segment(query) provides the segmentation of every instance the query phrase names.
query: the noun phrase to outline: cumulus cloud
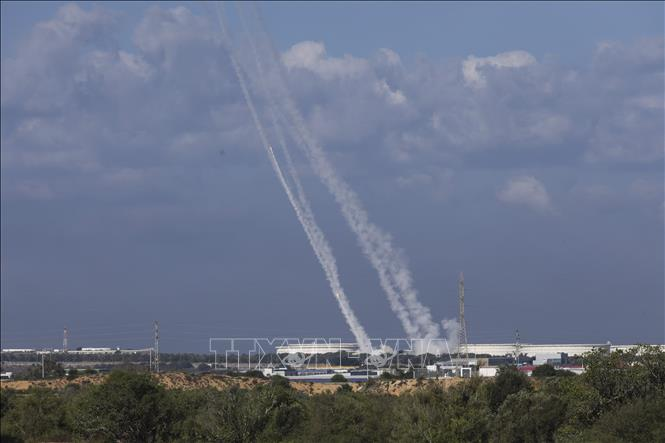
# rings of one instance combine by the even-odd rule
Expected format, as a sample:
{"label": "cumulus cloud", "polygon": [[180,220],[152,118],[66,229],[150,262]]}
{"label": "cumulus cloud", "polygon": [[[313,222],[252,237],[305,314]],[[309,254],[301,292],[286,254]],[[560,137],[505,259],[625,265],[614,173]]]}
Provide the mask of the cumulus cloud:
{"label": "cumulus cloud", "polygon": [[[295,44],[281,55],[293,93],[308,123],[342,169],[367,171],[376,180],[389,179],[398,187],[430,189],[443,172],[463,165],[496,168],[514,167],[536,169],[553,163],[578,167],[612,164],[614,168],[655,165],[663,160],[663,50],[662,37],[634,43],[604,42],[586,61],[575,66],[562,66],[548,59],[538,61],[526,51],[507,51],[492,56],[439,60],[422,57],[409,62],[387,47],[366,58],[346,54],[340,57],[329,55],[323,42],[306,41]],[[185,177],[188,170],[230,146],[234,153],[224,160],[246,168],[264,165],[255,134],[230,66],[216,39],[210,18],[195,14],[186,7],[150,8],[134,30],[134,46],[117,50],[112,46],[119,18],[108,11],[71,4],[63,6],[54,17],[33,27],[14,57],[2,60],[2,168],[17,171],[17,180],[33,180],[35,174],[47,171],[64,179],[75,172],[82,181],[95,174],[95,183],[140,185],[141,170],[149,170],[151,178]]]}
{"label": "cumulus cloud", "polygon": [[[566,229],[605,227],[594,232],[600,246],[617,226],[632,226],[630,242],[638,256],[654,243],[648,220],[663,214],[663,86],[663,39],[604,43],[594,52],[563,65],[556,58],[537,57],[511,49],[484,57],[439,58],[381,49],[367,56],[330,54],[323,42],[302,41],[282,53],[288,82],[298,108],[340,172],[353,186],[381,223],[389,223],[411,256],[422,253],[414,245],[446,254],[466,227],[476,233],[488,216],[507,217],[495,224],[512,227],[511,213],[493,212],[495,200],[542,213],[566,212]],[[293,217],[266,159],[228,59],[218,40],[213,16],[199,15],[187,6],[163,5],[149,8],[136,23],[86,2],[62,6],[54,16],[25,31],[23,40],[2,55],[0,83],[0,173],[4,225],[13,241],[3,243],[3,254],[25,254],[32,265],[41,252],[57,251],[55,263],[66,259],[72,244],[95,237],[91,256],[108,246],[108,260],[133,256],[137,238],[159,245],[160,257],[201,258],[204,266],[191,267],[192,275],[204,268],[237,272],[235,266],[222,266],[208,255],[209,250],[242,251],[245,257],[264,256],[265,241],[258,241],[261,251],[248,244],[263,233],[293,225]],[[304,157],[293,156],[314,200],[326,198],[311,181]],[[441,238],[441,245],[413,243],[414,226],[421,238]],[[116,238],[128,239],[129,250],[117,253]],[[331,215],[329,201],[317,203],[324,219]],[[278,235],[293,251],[295,235]],[[42,241],[41,235],[58,236],[57,247]],[[241,60],[253,63],[251,49],[243,48]],[[152,261],[137,256],[137,270]],[[24,287],[16,273],[5,280]],[[161,268],[156,280],[178,268]],[[163,253],[166,244],[177,244],[172,254]],[[79,270],[80,255],[75,254],[72,269]],[[258,112],[265,112],[265,103],[257,100]],[[242,262],[229,252],[229,264]],[[514,177],[516,171],[529,171],[529,175]],[[620,198],[630,203],[603,203]],[[302,264],[312,262],[308,250]],[[659,263],[650,259],[642,269]],[[614,250],[627,251],[619,242]],[[219,240],[224,247],[209,247]],[[645,242],[633,242],[641,234]]]}
{"label": "cumulus cloud", "polygon": [[401,65],[401,59],[398,53],[388,48],[381,48],[378,52],[378,57],[379,61],[391,66],[397,66]]}
{"label": "cumulus cloud", "polygon": [[391,104],[396,105],[403,104],[407,101],[402,91],[398,90],[393,91],[387,83],[385,79],[381,79],[375,83],[375,89],[377,93],[381,96],[385,97],[386,101]]}
{"label": "cumulus cloud", "polygon": [[509,204],[524,205],[538,212],[545,213],[553,213],[554,209],[544,185],[534,177],[525,175],[511,178],[498,193],[497,197],[501,202]]}
{"label": "cumulus cloud", "polygon": [[470,56],[461,64],[465,82],[470,86],[475,87],[482,87],[486,85],[486,79],[479,68],[486,66],[499,69],[504,68],[521,68],[535,64],[536,60],[532,55],[525,51],[510,51],[487,57],[480,57]]}
{"label": "cumulus cloud", "polygon": [[366,60],[347,55],[341,58],[329,57],[326,52],[325,46],[322,42],[305,41],[294,45],[282,55],[282,59],[285,66],[290,69],[298,68],[312,71],[327,80],[338,78],[357,76],[367,71],[370,66]]}

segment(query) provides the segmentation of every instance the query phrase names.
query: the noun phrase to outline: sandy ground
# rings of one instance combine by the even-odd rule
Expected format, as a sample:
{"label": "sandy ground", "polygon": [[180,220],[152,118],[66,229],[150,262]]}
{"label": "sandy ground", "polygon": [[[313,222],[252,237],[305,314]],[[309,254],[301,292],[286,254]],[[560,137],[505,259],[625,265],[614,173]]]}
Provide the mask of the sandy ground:
{"label": "sandy ground", "polygon": [[[168,389],[194,389],[203,388],[226,389],[235,386],[245,389],[250,389],[269,382],[264,379],[244,377],[233,377],[210,374],[206,374],[193,376],[188,374],[174,372],[156,375],[158,382]],[[365,390],[370,392],[394,395],[400,395],[412,392],[418,389],[438,385],[445,389],[461,381],[461,379],[443,379],[441,380],[393,380],[389,381],[377,380],[373,385],[369,386],[364,383],[348,383],[354,391]],[[105,375],[97,375],[93,376],[81,376],[72,381],[64,378],[56,379],[29,381],[2,381],[0,385],[1,389],[27,390],[31,387],[40,387],[52,389],[63,389],[69,384],[97,384],[103,382]],[[291,382],[291,386],[297,390],[312,395],[334,392],[339,388],[340,384],[330,383]]]}

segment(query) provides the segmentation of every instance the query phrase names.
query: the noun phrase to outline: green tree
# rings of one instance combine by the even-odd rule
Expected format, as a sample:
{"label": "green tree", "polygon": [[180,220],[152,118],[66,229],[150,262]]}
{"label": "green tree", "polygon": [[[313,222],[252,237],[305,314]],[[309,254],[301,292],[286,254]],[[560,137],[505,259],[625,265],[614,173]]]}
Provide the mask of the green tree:
{"label": "green tree", "polygon": [[77,369],[73,368],[70,368],[67,374],[67,379],[69,380],[73,380],[79,376],[79,373]]}
{"label": "green tree", "polygon": [[395,423],[392,433],[392,440],[400,442],[422,441],[435,442],[480,442],[487,441],[489,437],[491,414],[486,401],[487,396],[485,391],[487,383],[479,379],[473,379],[461,383],[445,391],[437,386],[417,391],[413,394],[400,396],[395,407]]}
{"label": "green tree", "polygon": [[327,394],[311,396],[305,400],[307,421],[299,427],[300,439],[304,441],[351,442],[389,441],[394,423],[393,416],[393,406],[396,402],[396,397],[366,393],[345,392],[343,393]]}
{"label": "green tree", "polygon": [[620,406],[602,415],[590,430],[583,434],[583,439],[588,441],[619,442],[629,441],[639,443],[647,443],[665,441],[665,397],[654,395],[647,398],[640,398]]}
{"label": "green tree", "polygon": [[170,412],[164,390],[148,373],[113,371],[103,384],[89,387],[77,397],[70,415],[70,419],[75,432],[84,439],[131,442],[153,442],[168,431]]}
{"label": "green tree", "polygon": [[558,397],[544,392],[530,392],[526,390],[522,390],[514,394],[509,395],[498,410],[494,423],[494,438],[499,442],[549,442],[554,441],[554,435],[559,426],[564,422],[566,415],[566,403]]}
{"label": "green tree", "polygon": [[331,382],[338,383],[344,383],[347,381],[345,377],[341,374],[337,373],[338,374],[334,374],[331,379]]}
{"label": "green tree", "polygon": [[642,345],[626,351],[617,351],[609,353],[598,350],[588,354],[585,358],[586,371],[582,376],[585,381],[598,392],[601,400],[601,409],[605,411],[616,405],[637,397],[642,397],[655,393],[665,394],[665,352],[658,347]]}
{"label": "green tree", "polygon": [[547,364],[542,364],[544,365],[537,366],[532,372],[532,376],[537,377],[549,377],[556,376],[557,372],[555,368],[551,365]]}
{"label": "green tree", "polygon": [[38,389],[31,389],[21,395],[17,395],[12,398],[2,418],[2,441],[11,441],[11,438],[28,441],[68,440],[72,436],[67,423],[64,404],[61,393],[48,389],[40,388]]}
{"label": "green tree", "polygon": [[488,402],[492,411],[497,411],[500,406],[509,395],[514,394],[522,390],[531,390],[532,388],[528,378],[517,370],[514,366],[503,366],[499,371],[493,382],[488,388]]}

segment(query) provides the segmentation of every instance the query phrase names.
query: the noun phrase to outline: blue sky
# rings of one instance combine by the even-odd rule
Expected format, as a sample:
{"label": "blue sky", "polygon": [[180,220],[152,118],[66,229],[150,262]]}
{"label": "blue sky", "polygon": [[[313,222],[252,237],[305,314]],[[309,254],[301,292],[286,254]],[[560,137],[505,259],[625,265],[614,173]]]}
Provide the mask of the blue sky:
{"label": "blue sky", "polygon": [[[477,342],[510,341],[518,327],[524,342],[664,342],[665,326],[663,235],[663,2],[518,3],[328,3],[276,2],[257,5],[281,57],[292,98],[338,174],[354,189],[375,224],[387,232],[406,259],[422,304],[428,307],[436,321],[456,316],[456,277],[462,269],[467,277],[467,311],[470,339]],[[268,163],[209,9],[198,3],[2,3],[2,347],[57,346],[63,325],[69,326],[71,345],[148,345],[153,318],[161,320],[165,350],[206,351],[209,336],[350,336],[311,248]],[[353,310],[372,337],[405,335],[357,241],[306,157],[294,147],[294,159],[316,216],[331,245]],[[227,6],[233,38],[261,116],[267,124],[266,103],[234,5]]]}
{"label": "blue sky", "polygon": [[[627,40],[661,34],[663,30],[663,4],[658,2],[631,2],[408,2],[275,2],[259,3],[268,29],[279,47],[285,49],[298,42],[306,40],[324,41],[330,54],[339,55],[350,53],[359,56],[368,56],[381,47],[388,47],[407,57],[419,54],[436,57],[464,56],[471,54],[485,56],[520,47],[538,56],[552,54],[567,61],[580,61],[590,53],[600,40]],[[18,40],[25,37],[36,22],[51,18],[64,2],[2,2],[3,51],[12,51]],[[131,27],[140,21],[146,10],[151,7],[167,8],[182,5],[198,13],[206,12],[200,2],[93,2],[92,5],[122,14],[125,33],[118,36],[123,45],[131,45]]]}

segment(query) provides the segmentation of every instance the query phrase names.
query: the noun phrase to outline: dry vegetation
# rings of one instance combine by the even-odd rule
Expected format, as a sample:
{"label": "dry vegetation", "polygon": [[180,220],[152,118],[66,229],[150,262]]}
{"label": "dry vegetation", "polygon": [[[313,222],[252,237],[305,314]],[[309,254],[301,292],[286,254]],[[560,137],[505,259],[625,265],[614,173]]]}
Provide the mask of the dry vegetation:
{"label": "dry vegetation", "polygon": [[[222,390],[235,386],[244,389],[250,389],[262,384],[266,384],[270,381],[265,379],[246,377],[235,377],[211,374],[192,375],[176,372],[153,375],[161,385],[168,389],[182,389],[186,390],[204,388],[212,388]],[[400,395],[412,392],[419,389],[428,388],[436,385],[447,388],[461,381],[461,379],[421,380],[377,380],[369,385],[365,383],[348,383],[354,391],[368,391],[393,395]],[[70,384],[84,385],[89,384],[101,384],[105,379],[107,375],[86,375],[70,380],[63,378],[40,380],[1,381],[1,389],[26,390],[32,387],[40,387],[52,389],[63,389]],[[290,382],[291,386],[296,390],[311,395],[336,392],[340,384],[332,383]]]}

